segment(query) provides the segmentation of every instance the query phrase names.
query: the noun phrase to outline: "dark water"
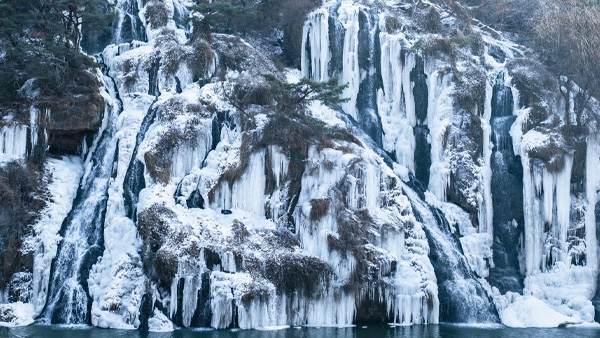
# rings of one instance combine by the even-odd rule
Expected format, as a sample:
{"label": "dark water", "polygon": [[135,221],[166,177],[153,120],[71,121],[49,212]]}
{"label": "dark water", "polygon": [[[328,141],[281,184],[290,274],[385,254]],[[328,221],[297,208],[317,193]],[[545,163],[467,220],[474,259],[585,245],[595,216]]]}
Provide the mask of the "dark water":
{"label": "dark water", "polygon": [[389,327],[384,326],[363,328],[312,328],[290,329],[274,331],[240,330],[178,330],[168,333],[151,333],[139,331],[106,330],[94,328],[67,328],[55,326],[33,326],[18,328],[0,328],[0,338],[28,338],[32,337],[57,338],[194,338],[348,338],[447,338],[523,338],[593,338],[600,337],[600,328],[533,329],[515,329],[500,327],[490,328],[450,325],[430,325],[424,326]]}

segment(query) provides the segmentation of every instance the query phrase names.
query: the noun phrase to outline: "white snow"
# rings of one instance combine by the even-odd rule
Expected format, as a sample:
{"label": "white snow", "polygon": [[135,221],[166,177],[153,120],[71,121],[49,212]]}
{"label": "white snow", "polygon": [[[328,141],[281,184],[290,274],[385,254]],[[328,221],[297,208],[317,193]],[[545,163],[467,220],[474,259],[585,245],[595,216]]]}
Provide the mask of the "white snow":
{"label": "white snow", "polygon": [[31,303],[27,303],[17,302],[18,303],[4,304],[0,304],[0,327],[11,327],[26,326],[32,324],[34,321],[34,307]]}
{"label": "white snow", "polygon": [[148,330],[151,332],[170,332],[175,330],[172,323],[163,313],[156,309],[155,309],[152,317],[148,321]]}
{"label": "white snow", "polygon": [[519,296],[516,301],[511,304],[505,309],[500,312],[500,317],[504,325],[511,327],[518,327],[522,328],[529,327],[557,327],[569,323],[577,323],[570,318],[554,310],[544,302],[532,296]]}

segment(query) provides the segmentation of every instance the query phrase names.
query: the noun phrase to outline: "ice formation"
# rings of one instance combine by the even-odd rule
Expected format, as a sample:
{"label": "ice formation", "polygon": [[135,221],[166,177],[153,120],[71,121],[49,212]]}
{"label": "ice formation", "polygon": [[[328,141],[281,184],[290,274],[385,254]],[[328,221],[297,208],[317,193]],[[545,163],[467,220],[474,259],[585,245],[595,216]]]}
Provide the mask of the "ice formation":
{"label": "ice formation", "polygon": [[2,127],[0,131],[0,153],[2,161],[7,161],[24,158],[27,153],[27,142],[28,126],[17,124],[13,124]]}
{"label": "ice formation", "polygon": [[66,157],[60,160],[51,159],[46,166],[47,175],[52,179],[48,190],[52,193],[50,203],[42,213],[42,218],[34,227],[35,234],[33,238],[28,239],[27,246],[35,251],[34,261],[32,295],[33,316],[39,315],[45,306],[48,294],[51,264],[56,254],[61,237],[58,233],[65,218],[71,209],[78,188],[79,180],[83,173],[83,165],[79,159]]}
{"label": "ice formation", "polygon": [[[595,209],[600,188],[600,140],[592,135],[586,140],[585,169],[578,168],[574,151],[543,159],[553,145],[565,146],[561,135],[541,128],[527,128],[531,109],[523,104],[506,60],[517,57],[517,46],[484,33],[486,64],[454,64],[445,56],[420,51],[414,35],[386,24],[387,7],[352,1],[329,1],[309,14],[302,31],[301,69],[277,74],[291,82],[305,76],[321,83],[337,77],[347,100],[334,110],[317,101],[310,104],[306,122],[351,131],[354,137],[295,149],[293,144],[262,143],[275,114],[253,104],[244,120],[228,99],[228,89],[238,81],[252,85],[262,80],[260,75],[277,69],[252,43],[226,34],[214,34],[203,74],[198,75],[186,61],[167,59],[173,50],[191,54],[187,1],[153,1],[164,5],[170,18],[162,28],[147,24],[148,4],[130,0],[119,0],[115,37],[97,58],[105,65],[101,93],[106,103],[103,122],[91,145],[82,144],[83,160],[68,157],[48,160],[51,198],[27,243],[35,253],[31,303],[0,304],[11,316],[8,325],[28,325],[36,316],[53,323],[90,323],[98,327],[126,329],[145,327],[152,331],[171,331],[176,326],[226,328],[277,328],[295,326],[351,326],[378,311],[377,318],[397,325],[435,324],[441,321],[501,323],[516,327],[548,327],[593,321],[598,269]],[[494,161],[505,161],[499,150],[512,149],[522,165],[523,225],[516,219],[497,225],[493,196]],[[519,251],[522,291],[501,293],[492,283],[496,245],[499,227],[523,228]],[[32,107],[27,125],[8,120],[0,132],[0,152],[3,161],[24,159],[36,145],[48,143],[41,123],[51,112]],[[471,110],[459,106],[460,72],[469,67],[484,68],[484,98]],[[236,70],[227,67],[226,47],[245,55]],[[494,114],[499,77],[505,101],[507,111]],[[584,188],[572,186],[577,170],[584,172]],[[468,132],[461,129],[464,115],[474,120]],[[466,180],[456,172],[465,162],[469,170]]]}

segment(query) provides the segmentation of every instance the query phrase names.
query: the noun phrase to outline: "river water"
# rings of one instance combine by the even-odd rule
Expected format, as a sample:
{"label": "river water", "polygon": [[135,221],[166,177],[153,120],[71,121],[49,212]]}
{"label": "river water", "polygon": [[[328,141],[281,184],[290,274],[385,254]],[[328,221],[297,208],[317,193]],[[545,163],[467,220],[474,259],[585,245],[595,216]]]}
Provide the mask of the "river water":
{"label": "river water", "polygon": [[14,328],[0,328],[0,338],[125,338],[443,338],[549,338],[593,338],[600,337],[600,327],[575,327],[559,329],[517,329],[498,326],[481,327],[452,325],[407,326],[401,327],[374,326],[351,328],[294,328],[279,330],[264,331],[256,330],[178,330],[166,333],[152,333],[140,331],[107,330],[88,327],[79,327],[43,326],[35,325],[26,327]]}

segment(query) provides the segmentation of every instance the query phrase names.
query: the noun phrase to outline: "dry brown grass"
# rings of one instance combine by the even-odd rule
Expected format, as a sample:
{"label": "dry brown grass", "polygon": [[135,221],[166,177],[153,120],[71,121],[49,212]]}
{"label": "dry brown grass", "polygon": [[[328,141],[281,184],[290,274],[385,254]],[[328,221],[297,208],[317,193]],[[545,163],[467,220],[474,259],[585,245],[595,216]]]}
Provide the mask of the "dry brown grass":
{"label": "dry brown grass", "polygon": [[160,158],[157,154],[152,151],[150,151],[146,153],[145,152],[144,157],[147,170],[152,179],[153,179],[160,183],[165,184],[169,183],[170,177],[171,163],[165,161]]}
{"label": "dry brown grass", "polygon": [[330,205],[331,203],[331,199],[327,198],[323,198],[319,199],[313,199],[310,201],[311,205],[310,218],[311,221],[317,221],[321,219],[326,215],[329,210]]}
{"label": "dry brown grass", "polygon": [[209,71],[211,67],[214,62],[215,54],[214,52],[208,43],[204,41],[197,41],[192,44],[192,52],[186,55],[187,66],[192,70],[194,81],[205,78],[209,75]]}
{"label": "dry brown grass", "polygon": [[331,267],[325,262],[315,257],[296,254],[286,254],[270,258],[266,261],[265,268],[265,277],[273,282],[278,289],[288,294],[292,294],[296,292],[309,297],[313,296],[323,284],[327,285],[334,274]]}
{"label": "dry brown grass", "polygon": [[147,274],[153,277],[164,285],[169,286],[177,271],[178,262],[178,258],[170,247],[163,246],[169,239],[170,222],[177,218],[175,213],[163,205],[159,204],[155,204],[139,213],[137,219],[137,228],[143,244],[144,264],[144,268]]}
{"label": "dry brown grass", "polygon": [[149,22],[151,28],[155,29],[166,26],[169,20],[169,13],[166,5],[162,2],[157,1],[153,1],[146,6],[146,15],[145,13],[146,18]]}
{"label": "dry brown grass", "polygon": [[31,254],[23,253],[21,249],[23,238],[32,233],[32,225],[38,217],[40,211],[45,207],[46,203],[43,195],[45,188],[42,173],[42,168],[31,163],[11,162],[0,169],[0,265],[1,269],[0,280],[0,288],[3,289],[14,273],[21,269],[31,271],[33,263]]}

